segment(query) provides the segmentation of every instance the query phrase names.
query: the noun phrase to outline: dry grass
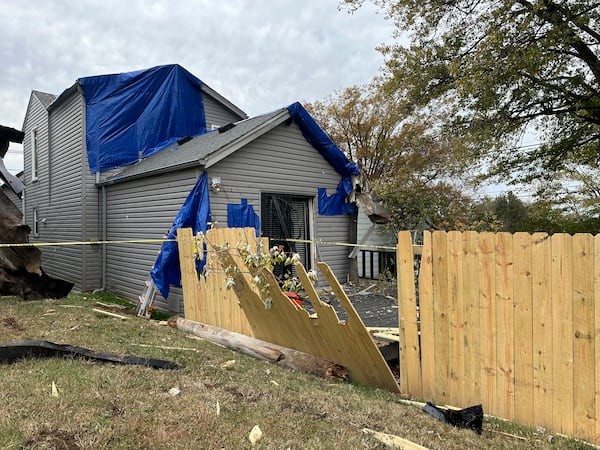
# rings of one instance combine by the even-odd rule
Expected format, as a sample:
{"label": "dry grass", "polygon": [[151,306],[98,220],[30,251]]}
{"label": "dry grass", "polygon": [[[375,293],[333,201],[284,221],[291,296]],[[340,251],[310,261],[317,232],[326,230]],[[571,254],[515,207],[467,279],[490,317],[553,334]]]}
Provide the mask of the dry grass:
{"label": "dry grass", "polygon": [[[0,297],[0,342],[39,339],[85,347],[98,351],[173,360],[183,366],[182,370],[172,371],[59,358],[23,360],[11,365],[0,365],[0,448],[73,449],[173,449],[252,448],[247,435],[258,424],[265,435],[255,448],[273,449],[384,448],[382,444],[360,431],[365,427],[403,437],[433,449],[479,449],[586,448],[582,443],[494,420],[485,420],[483,435],[444,425],[414,407],[401,404],[398,397],[384,391],[321,379],[256,360],[208,342],[190,338],[180,331],[159,325],[155,322],[133,317],[124,321],[96,314],[91,310],[98,297],[74,295],[61,301],[24,302],[14,298]],[[50,394],[53,381],[58,389],[58,398]],[[501,435],[495,431],[521,435],[523,439]],[[236,360],[231,368],[221,368],[221,363]],[[175,387],[181,391],[175,397],[168,392]]]}

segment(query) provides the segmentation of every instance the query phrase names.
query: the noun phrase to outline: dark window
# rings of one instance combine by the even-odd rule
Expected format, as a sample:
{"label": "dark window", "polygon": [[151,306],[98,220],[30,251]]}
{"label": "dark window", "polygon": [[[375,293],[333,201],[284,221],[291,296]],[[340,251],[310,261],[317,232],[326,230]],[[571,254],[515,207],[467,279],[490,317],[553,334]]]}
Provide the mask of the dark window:
{"label": "dark window", "polygon": [[[269,238],[270,247],[281,244],[287,252],[298,253],[302,263],[307,270],[311,269],[310,247],[309,243],[287,241],[287,239],[310,240],[309,197],[279,194],[263,193],[261,197],[261,219],[262,235]],[[273,270],[276,276],[281,277],[284,273],[284,269],[280,267]]]}

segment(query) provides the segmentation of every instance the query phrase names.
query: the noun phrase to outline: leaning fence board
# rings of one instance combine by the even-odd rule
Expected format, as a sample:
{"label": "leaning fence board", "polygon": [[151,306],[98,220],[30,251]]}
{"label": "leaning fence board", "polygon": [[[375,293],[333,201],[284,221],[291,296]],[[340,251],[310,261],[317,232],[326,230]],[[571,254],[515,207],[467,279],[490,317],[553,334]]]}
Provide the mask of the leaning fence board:
{"label": "leaning fence board", "polygon": [[[210,303],[206,306],[207,316],[218,323],[212,325],[316,356],[336,363],[347,368],[349,378],[359,383],[383,388],[398,393],[399,387],[387,363],[327,264],[319,263],[319,269],[334,291],[349,317],[346,322],[340,321],[332,307],[322,303],[314,290],[309,288],[311,301],[319,316],[315,318],[310,316],[306,310],[295,305],[283,294],[272,272],[265,269],[251,272],[239,256],[238,246],[249,245],[256,249],[254,229],[213,229],[206,234],[205,241],[210,248],[207,264],[213,260],[205,280],[199,282],[192,251],[182,248],[193,243],[190,229],[179,229],[178,236],[184,295],[184,305],[190,297],[194,301]],[[232,290],[225,289],[226,278],[225,269],[230,269],[234,283]],[[267,290],[259,290],[251,280],[257,276],[266,282]],[[245,331],[233,330],[240,322]],[[202,318],[193,318],[197,322],[203,322]],[[297,266],[297,271],[304,270]]]}
{"label": "leaning fence board", "polygon": [[514,281],[513,291],[514,303],[514,324],[513,328],[515,349],[514,376],[515,418],[521,423],[528,425],[533,425],[533,376],[533,358],[532,354],[533,338],[532,297],[531,272],[531,241],[529,233],[515,233],[513,237],[514,267],[513,271]]}

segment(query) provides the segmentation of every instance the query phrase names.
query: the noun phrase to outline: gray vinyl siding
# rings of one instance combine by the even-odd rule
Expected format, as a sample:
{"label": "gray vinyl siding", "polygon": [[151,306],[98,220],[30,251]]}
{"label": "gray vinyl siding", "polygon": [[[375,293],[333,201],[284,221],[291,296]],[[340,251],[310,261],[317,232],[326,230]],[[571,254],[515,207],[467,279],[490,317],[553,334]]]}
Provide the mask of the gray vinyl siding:
{"label": "gray vinyl siding", "polygon": [[[34,239],[39,242],[70,242],[83,240],[82,191],[83,147],[83,115],[84,107],[82,95],[75,93],[50,112],[48,140],[49,146],[44,158],[40,159],[40,181],[31,184],[36,187],[36,195],[32,199],[32,192],[26,191],[28,210],[37,205],[39,218],[46,221],[39,225],[39,235]],[[83,275],[85,271],[84,247],[76,245],[42,248],[44,269],[51,275],[75,283],[74,290],[83,291],[94,287],[86,285]]]}
{"label": "gray vinyl siding", "polygon": [[[335,170],[304,138],[298,127],[293,123],[288,126],[282,124],[208,169],[209,176],[221,176],[222,190],[218,193],[210,193],[213,220],[225,226],[227,222],[227,203],[240,203],[241,198],[246,198],[260,216],[261,209],[260,199],[262,193],[295,194],[312,198],[313,214],[314,238],[334,242],[348,242],[349,234],[348,216],[321,216],[316,214],[317,206],[317,187],[326,187],[329,195],[334,194],[341,177]],[[317,250],[317,261],[327,262],[341,282],[346,280],[348,269],[348,247],[320,244]]]}
{"label": "gray vinyl siding", "polygon": [[[325,217],[316,215],[317,187],[326,187],[330,194],[334,192],[340,179],[339,175],[304,139],[296,125],[291,126],[281,125],[208,169],[208,177],[219,176],[223,179],[221,192],[209,192],[213,220],[222,226],[227,226],[227,204],[240,202],[245,197],[259,215],[261,210],[260,200],[262,192],[303,195],[313,199],[312,203],[315,238],[336,242],[348,242],[348,216]],[[177,213],[203,169],[199,167],[124,182],[106,186],[108,240],[159,239],[168,231]],[[107,290],[135,302],[141,293],[160,248],[160,244],[113,244],[107,246]],[[347,261],[348,249],[340,246],[322,245],[318,248],[317,259],[328,263],[342,282],[347,278]],[[157,293],[157,306],[161,309],[183,314],[182,290],[172,287],[168,303]]]}
{"label": "gray vinyl siding", "polygon": [[[187,170],[134,180],[106,187],[107,203],[107,240],[161,239],[169,230],[173,221],[185,199],[193,187],[201,171],[194,169]],[[106,287],[108,291],[135,302],[143,291],[145,281],[149,279],[150,272],[162,245],[158,243],[141,243],[139,244],[109,244],[107,248]],[[171,287],[168,302],[158,293],[156,299],[158,308],[177,313],[183,313],[183,305],[181,289]]]}
{"label": "gray vinyl siding", "polygon": [[205,113],[206,126],[210,130],[212,125],[219,127],[230,123],[239,121],[243,118],[226,108],[220,103],[215,100],[210,96],[204,93],[203,94],[203,98]]}

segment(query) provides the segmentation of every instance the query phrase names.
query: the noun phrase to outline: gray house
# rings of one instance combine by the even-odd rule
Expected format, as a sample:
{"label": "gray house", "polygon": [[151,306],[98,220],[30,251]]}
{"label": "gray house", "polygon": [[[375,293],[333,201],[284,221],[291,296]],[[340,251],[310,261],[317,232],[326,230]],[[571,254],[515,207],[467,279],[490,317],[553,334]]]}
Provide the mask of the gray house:
{"label": "gray house", "polygon": [[[169,229],[178,211],[200,174],[206,171],[212,186],[209,195],[213,222],[218,226],[228,226],[228,206],[244,204],[252,205],[260,219],[262,235],[274,239],[290,237],[299,239],[348,242],[349,216],[326,211],[328,199],[340,204],[340,187],[344,179],[340,164],[345,158],[298,104],[249,119],[244,112],[203,83],[195,93],[201,102],[204,131],[194,136],[178,136],[165,147],[145,156],[141,147],[133,149],[141,155],[136,161],[119,167],[92,167],[105,156],[93,155],[88,149],[95,144],[89,138],[98,129],[90,129],[91,115],[90,95],[83,78],[57,97],[35,91],[31,95],[24,123],[24,173],[26,188],[24,207],[25,220],[33,229],[31,242],[65,242],[63,246],[43,247],[43,267],[49,274],[75,283],[75,289],[81,291],[103,289],[136,302],[141,293],[160,249],[158,243],[124,243],[80,245],[66,244],[71,242],[124,241],[162,238]],[[338,246],[299,244],[295,248],[309,269],[319,260],[327,262],[342,281],[347,277],[348,250]],[[183,311],[181,290],[173,287],[168,299],[158,298],[159,308],[179,313]],[[178,121],[180,112],[174,111],[175,117],[151,117],[149,122]]]}

